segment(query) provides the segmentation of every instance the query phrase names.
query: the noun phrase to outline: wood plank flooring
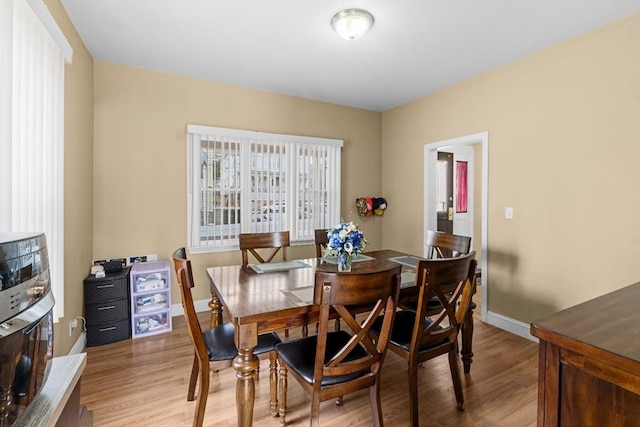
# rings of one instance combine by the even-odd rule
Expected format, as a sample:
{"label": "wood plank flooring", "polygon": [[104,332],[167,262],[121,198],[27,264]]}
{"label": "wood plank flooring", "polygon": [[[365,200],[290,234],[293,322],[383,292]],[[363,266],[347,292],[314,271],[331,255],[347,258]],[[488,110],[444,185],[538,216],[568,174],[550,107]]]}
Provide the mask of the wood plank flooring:
{"label": "wood plank flooring", "polygon": [[[187,386],[193,354],[183,317],[175,317],[171,333],[87,348],[88,362],[82,378],[81,404],[93,412],[95,426],[155,426],[191,426],[195,403],[186,401]],[[470,372],[464,379],[465,412],[458,412],[446,356],[426,363],[420,370],[419,386],[421,426],[504,427],[527,427],[536,425],[537,385],[537,344],[476,320],[474,338],[474,360]],[[382,403],[385,425],[395,427],[408,426],[407,370],[405,362],[389,351],[383,368]],[[235,372],[230,368],[213,374],[206,411],[205,426],[236,426],[235,391]],[[368,392],[361,392],[345,396],[343,406],[338,407],[331,401],[322,403],[320,420],[322,426],[371,426],[371,421]],[[288,392],[288,426],[307,426],[309,422],[310,399],[294,380],[290,378]],[[279,427],[279,420],[270,417],[268,409],[269,394],[268,361],[262,361],[261,366],[262,377],[256,384],[256,400],[253,425]],[[208,316],[202,313],[202,325],[208,324]],[[299,333],[298,328],[291,331],[292,337]]]}

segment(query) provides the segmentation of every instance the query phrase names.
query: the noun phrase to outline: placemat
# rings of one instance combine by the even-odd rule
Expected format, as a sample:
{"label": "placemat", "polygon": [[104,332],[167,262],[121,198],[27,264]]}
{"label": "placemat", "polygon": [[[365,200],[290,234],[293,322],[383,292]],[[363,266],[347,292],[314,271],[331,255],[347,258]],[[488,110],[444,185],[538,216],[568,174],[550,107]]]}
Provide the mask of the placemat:
{"label": "placemat", "polygon": [[298,260],[289,261],[274,263],[248,264],[250,265],[248,266],[258,273],[263,273],[280,271],[284,271],[302,268],[310,268],[311,266],[303,262]]}
{"label": "placemat", "polygon": [[402,256],[387,258],[391,261],[393,261],[406,266],[416,268],[418,264],[419,261],[424,260],[424,258],[414,257],[416,256],[405,255],[407,256]]}
{"label": "placemat", "polygon": [[281,290],[282,293],[291,297],[298,302],[295,303],[299,306],[305,306],[313,304],[314,286],[307,286],[309,287],[304,287],[293,290]]}

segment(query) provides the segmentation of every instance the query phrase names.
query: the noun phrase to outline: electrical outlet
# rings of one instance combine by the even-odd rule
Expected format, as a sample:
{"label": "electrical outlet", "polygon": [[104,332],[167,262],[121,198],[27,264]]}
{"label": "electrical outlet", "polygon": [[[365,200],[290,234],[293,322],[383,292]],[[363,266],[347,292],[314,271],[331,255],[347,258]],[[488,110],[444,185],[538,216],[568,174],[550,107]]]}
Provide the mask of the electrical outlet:
{"label": "electrical outlet", "polygon": [[514,215],[514,211],[512,207],[506,207],[505,210],[505,218],[508,219],[513,219]]}
{"label": "electrical outlet", "polygon": [[75,329],[78,325],[77,319],[73,318],[69,323],[69,336],[70,338],[73,334],[74,329]]}

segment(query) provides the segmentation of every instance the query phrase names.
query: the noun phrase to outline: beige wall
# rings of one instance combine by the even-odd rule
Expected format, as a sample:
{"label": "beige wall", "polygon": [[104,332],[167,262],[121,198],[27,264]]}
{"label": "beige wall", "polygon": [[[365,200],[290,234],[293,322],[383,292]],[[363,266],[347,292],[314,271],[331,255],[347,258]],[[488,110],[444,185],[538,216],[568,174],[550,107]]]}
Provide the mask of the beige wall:
{"label": "beige wall", "polygon": [[[65,316],[55,328],[56,354],[65,354],[78,336],[68,338],[68,320],[82,314],[82,280],[87,273],[91,259],[149,253],[168,258],[172,250],[186,242],[186,172],[185,125],[189,123],[343,139],[343,217],[360,223],[373,249],[387,247],[417,253],[422,251],[423,144],[487,130],[490,138],[489,191],[489,310],[525,322],[640,279],[640,167],[640,15],[621,21],[382,114],[94,61],[78,37],[59,0],[45,1],[74,49],[74,63],[66,67],[65,112]],[[208,298],[204,267],[240,261],[237,252],[193,256],[199,298]],[[354,198],[362,196],[385,196],[390,205],[383,217],[363,218],[355,214]],[[514,206],[515,218],[509,222],[503,218],[504,206]],[[312,256],[311,247],[294,250],[291,255]],[[180,301],[174,286],[174,303]]]}
{"label": "beige wall", "polygon": [[[169,259],[172,251],[186,243],[186,124],[195,124],[340,139],[344,140],[342,163],[342,217],[360,223],[373,249],[382,247],[382,218],[359,218],[355,209],[355,199],[360,196],[378,196],[381,190],[380,113],[328,104],[108,63],[97,61],[94,66],[95,114],[94,181],[94,257],[99,258],[155,253],[162,259]],[[194,296],[198,299],[209,298],[208,285],[204,272],[206,266],[241,263],[240,252],[232,252],[191,255],[197,287]],[[314,250],[308,246],[288,252],[293,257],[315,256]],[[179,293],[174,279],[173,303],[179,303]]]}
{"label": "beige wall", "polygon": [[[640,71],[640,15],[636,15],[383,113],[382,125],[383,193],[388,194],[393,208],[386,215],[383,230],[384,246],[416,253],[422,251],[423,222],[422,211],[423,195],[423,148],[425,144],[484,131],[489,131],[488,310],[527,323],[537,318],[640,280]],[[515,214],[514,220],[504,220],[505,206],[513,206]]]}
{"label": "beige wall", "polygon": [[69,321],[75,317],[83,315],[83,280],[88,273],[92,258],[93,234],[93,217],[92,213],[93,195],[93,60],[77,33],[60,2],[47,0],[46,4],[74,51],[72,64],[65,65],[65,101],[64,198],[64,243],[65,251],[64,274],[65,279],[64,308],[65,315],[54,327],[54,355],[66,355],[78,337],[82,328],[77,328],[73,336],[69,338],[68,327]]}

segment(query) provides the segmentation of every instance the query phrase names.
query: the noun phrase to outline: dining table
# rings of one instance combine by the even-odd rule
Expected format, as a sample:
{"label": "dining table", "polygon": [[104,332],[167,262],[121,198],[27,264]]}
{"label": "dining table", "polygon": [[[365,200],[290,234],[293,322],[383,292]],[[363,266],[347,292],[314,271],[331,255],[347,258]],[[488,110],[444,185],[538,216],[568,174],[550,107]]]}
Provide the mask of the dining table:
{"label": "dining table", "polygon": [[[303,259],[259,264],[218,266],[207,268],[207,275],[210,281],[212,298],[210,302],[212,327],[223,323],[223,311],[235,327],[235,342],[238,353],[232,364],[236,372],[236,397],[238,426],[247,427],[252,425],[255,394],[255,374],[260,362],[253,352],[257,344],[259,334],[312,324],[318,321],[319,309],[313,303],[316,271],[337,271],[337,260],[333,258],[309,258]],[[352,263],[352,273],[374,272],[390,261],[402,264],[400,300],[415,298],[417,291],[415,280],[417,263],[424,258],[394,250],[384,249],[360,254]],[[467,373],[472,359],[473,305],[466,314],[462,329],[461,357]],[[271,416],[277,416],[277,408],[271,407]]]}

